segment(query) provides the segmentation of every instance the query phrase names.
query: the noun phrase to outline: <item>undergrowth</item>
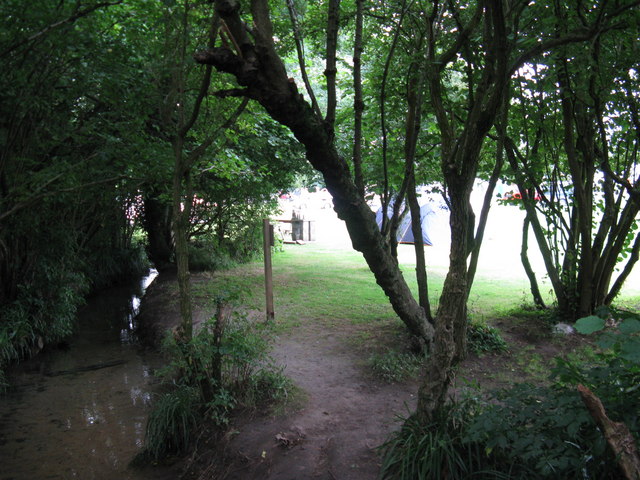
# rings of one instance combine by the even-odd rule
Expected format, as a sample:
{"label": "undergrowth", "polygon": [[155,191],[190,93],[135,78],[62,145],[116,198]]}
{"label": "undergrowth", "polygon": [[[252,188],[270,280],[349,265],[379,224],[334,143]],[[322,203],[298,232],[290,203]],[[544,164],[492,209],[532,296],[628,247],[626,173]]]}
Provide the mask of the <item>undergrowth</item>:
{"label": "undergrowth", "polygon": [[437,479],[508,478],[508,476],[495,475],[491,468],[491,462],[481,443],[465,441],[465,435],[470,421],[478,413],[479,403],[470,397],[462,401],[448,404],[435,414],[430,422],[422,422],[415,415],[406,419],[401,429],[393,434],[380,448],[383,458],[381,470],[381,478],[391,480]]}
{"label": "undergrowth", "polygon": [[293,384],[283,373],[282,369],[274,366],[267,353],[269,345],[265,328],[249,322],[246,316],[233,311],[226,303],[220,302],[215,316],[204,323],[193,338],[187,341],[174,334],[168,334],[163,343],[163,349],[170,359],[169,365],[157,372],[167,390],[156,399],[146,427],[145,447],[135,463],[150,461],[158,462],[167,457],[184,453],[189,446],[197,429],[204,420],[221,430],[227,426],[234,411],[241,408],[259,408],[275,403],[286,401]]}
{"label": "undergrowth", "polygon": [[475,322],[471,322],[468,327],[467,332],[467,346],[469,351],[478,355],[488,353],[497,353],[506,352],[508,348],[507,344],[497,329],[491,326],[481,323]]}
{"label": "undergrowth", "polygon": [[369,365],[374,375],[378,378],[386,382],[391,383],[405,380],[417,376],[424,362],[424,357],[410,352],[400,352],[393,350],[388,350],[383,353],[376,353],[371,355],[369,359]]}
{"label": "undergrowth", "polygon": [[[399,351],[388,348],[385,352],[372,354],[368,360],[369,367],[376,377],[388,383],[400,382],[418,376],[424,363],[425,356],[407,351]],[[481,323],[471,322],[467,330],[467,340],[468,350],[476,354],[499,353],[507,351],[508,346],[496,328]]]}
{"label": "undergrowth", "polygon": [[640,433],[640,369],[638,365],[610,354],[601,356],[599,365],[581,366],[559,358],[552,371],[551,384],[542,386],[520,383],[492,393],[483,401],[465,399],[452,402],[436,413],[430,422],[420,423],[413,416],[381,447],[384,457],[382,475],[385,479],[525,479],[555,480],[559,478],[611,480],[622,478],[615,457],[609,450],[602,434],[585,408],[576,388],[578,384],[587,385],[602,401],[610,418],[626,425],[637,440]]}

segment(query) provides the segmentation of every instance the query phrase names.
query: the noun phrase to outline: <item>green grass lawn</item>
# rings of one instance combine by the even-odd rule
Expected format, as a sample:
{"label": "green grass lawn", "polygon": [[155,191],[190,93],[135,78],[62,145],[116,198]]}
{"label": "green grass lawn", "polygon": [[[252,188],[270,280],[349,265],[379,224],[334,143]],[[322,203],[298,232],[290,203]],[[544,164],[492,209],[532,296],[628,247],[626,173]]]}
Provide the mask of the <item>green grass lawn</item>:
{"label": "green grass lawn", "polygon": [[[309,244],[305,245],[284,245],[282,250],[274,253],[273,262],[274,302],[277,322],[284,324],[296,323],[301,319],[312,321],[339,322],[346,321],[356,324],[397,320],[391,306],[360,253],[344,249],[329,249],[320,245]],[[530,301],[521,279],[503,279],[487,278],[478,273],[469,298],[470,315],[475,319],[487,320]],[[232,284],[244,292],[242,303],[252,310],[264,310],[264,289],[263,262],[259,260],[225,272],[217,272],[212,280],[194,288],[194,294],[202,298],[217,295],[216,291],[229,289]],[[433,272],[428,271],[430,296],[434,313],[445,277],[441,268]],[[417,296],[417,287],[414,274],[415,264],[408,263],[401,266],[408,284]]]}
{"label": "green grass lawn", "polygon": [[[353,325],[400,323],[383,292],[376,282],[361,254],[355,251],[346,249],[333,249],[317,244],[285,245],[273,254],[273,275],[276,322],[279,326],[298,325],[302,322],[336,324],[347,322]],[[491,323],[493,319],[508,316],[532,304],[527,282],[523,275],[515,275],[504,278],[489,277],[478,271],[469,298],[469,312],[472,320]],[[250,310],[263,311],[265,307],[263,261],[258,260],[226,271],[217,272],[204,282],[196,282],[193,291],[196,303],[204,304],[230,291],[242,293],[241,304]],[[444,280],[445,271],[442,267],[428,268],[429,289],[433,312],[435,313]],[[417,287],[414,274],[415,264],[405,263],[400,265],[411,289],[417,294]],[[637,310],[640,300],[637,295],[625,295],[616,303],[628,309]],[[547,303],[552,304],[550,289],[541,284]]]}

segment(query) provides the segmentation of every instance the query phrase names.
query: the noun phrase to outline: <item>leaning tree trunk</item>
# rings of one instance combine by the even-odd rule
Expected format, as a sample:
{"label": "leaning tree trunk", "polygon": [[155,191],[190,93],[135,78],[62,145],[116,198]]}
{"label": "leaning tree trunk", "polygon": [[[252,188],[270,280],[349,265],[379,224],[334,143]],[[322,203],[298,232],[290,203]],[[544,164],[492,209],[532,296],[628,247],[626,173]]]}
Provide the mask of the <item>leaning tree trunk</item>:
{"label": "leaning tree trunk", "polygon": [[535,305],[539,308],[546,309],[546,305],[542,297],[536,277],[528,257],[528,232],[530,225],[529,213],[527,212],[523,223],[522,240],[520,256],[523,267],[530,283],[530,288]]}
{"label": "leaning tree trunk", "polygon": [[388,244],[379,231],[374,215],[353,181],[347,162],[338,153],[333,141],[332,129],[313,110],[298,91],[294,81],[288,78],[283,64],[276,53],[272,38],[272,28],[265,2],[252,2],[252,13],[254,24],[251,40],[239,15],[239,3],[232,0],[217,0],[216,8],[236,42],[237,50],[226,47],[213,48],[195,55],[196,62],[212,65],[220,71],[232,74],[243,88],[218,93],[222,96],[244,96],[258,101],[276,121],[288,127],[305,148],[307,160],[323,175],[328,190],[332,195],[335,209],[339,218],[345,221],[354,248],[362,253],[378,283],[388,297],[394,310],[413,335],[429,347],[432,343],[434,332],[423,310],[413,297]]}

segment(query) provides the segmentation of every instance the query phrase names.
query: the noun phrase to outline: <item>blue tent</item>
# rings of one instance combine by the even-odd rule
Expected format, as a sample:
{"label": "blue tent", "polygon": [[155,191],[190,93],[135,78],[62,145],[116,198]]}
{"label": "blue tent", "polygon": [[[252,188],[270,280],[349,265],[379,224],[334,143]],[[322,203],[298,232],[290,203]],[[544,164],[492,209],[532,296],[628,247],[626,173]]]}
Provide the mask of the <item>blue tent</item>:
{"label": "blue tent", "polygon": [[[433,244],[429,238],[428,234],[431,222],[435,217],[436,213],[428,203],[426,203],[420,207],[420,217],[422,229],[423,245],[432,246]],[[397,237],[398,243],[414,244],[415,242],[411,226],[411,214],[408,212],[401,221],[397,233]],[[382,207],[376,213],[376,221],[380,229],[382,226]],[[388,208],[387,216],[390,218],[393,210],[393,205],[391,204]]]}

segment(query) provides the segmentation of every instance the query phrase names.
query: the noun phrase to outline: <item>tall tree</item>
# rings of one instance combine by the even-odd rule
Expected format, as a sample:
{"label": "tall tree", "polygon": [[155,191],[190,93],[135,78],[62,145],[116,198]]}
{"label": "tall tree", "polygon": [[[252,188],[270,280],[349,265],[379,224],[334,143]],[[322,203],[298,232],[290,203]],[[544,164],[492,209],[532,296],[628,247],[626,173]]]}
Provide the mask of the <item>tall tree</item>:
{"label": "tall tree", "polygon": [[[598,306],[610,304],[637,260],[640,238],[634,233],[640,207],[638,196],[639,176],[635,170],[638,159],[638,99],[637,56],[633,52],[638,36],[638,11],[629,9],[632,5],[618,5],[607,13],[617,15],[617,10],[628,12],[614,24],[604,23],[607,15],[584,4],[573,8],[558,4],[556,8],[557,31],[565,34],[570,25],[584,25],[589,22],[602,28],[588,45],[565,46],[548,59],[537,59],[544,64],[532,65],[518,76],[517,102],[513,110],[518,114],[507,142],[509,157],[515,179],[523,195],[522,201],[544,260],[561,315],[570,321],[589,314]],[[629,255],[621,274],[612,285],[616,265]]]}

